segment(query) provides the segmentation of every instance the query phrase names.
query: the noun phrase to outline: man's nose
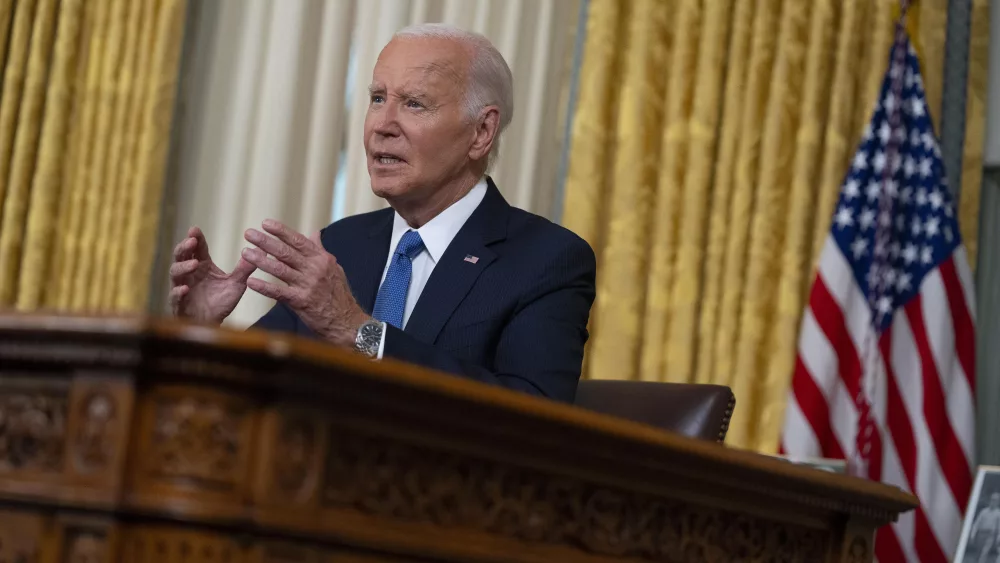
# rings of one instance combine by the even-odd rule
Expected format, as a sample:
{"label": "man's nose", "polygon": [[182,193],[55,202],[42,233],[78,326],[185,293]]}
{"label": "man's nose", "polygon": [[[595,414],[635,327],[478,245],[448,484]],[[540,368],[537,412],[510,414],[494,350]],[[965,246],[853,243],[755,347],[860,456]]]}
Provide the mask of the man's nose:
{"label": "man's nose", "polygon": [[374,132],[383,136],[396,136],[400,133],[398,119],[399,110],[397,104],[388,101],[383,107],[379,113],[374,126]]}

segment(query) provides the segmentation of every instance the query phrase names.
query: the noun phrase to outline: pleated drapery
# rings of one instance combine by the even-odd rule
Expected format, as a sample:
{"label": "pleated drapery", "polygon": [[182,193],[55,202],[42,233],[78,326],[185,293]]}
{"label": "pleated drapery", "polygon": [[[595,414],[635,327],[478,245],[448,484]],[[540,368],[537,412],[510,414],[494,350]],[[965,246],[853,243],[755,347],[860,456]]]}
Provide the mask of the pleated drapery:
{"label": "pleated drapery", "polygon": [[[783,419],[785,399],[794,365],[798,325],[841,182],[874,103],[886,66],[899,0],[591,0],[573,131],[563,223],[589,241],[599,255],[598,288],[585,367],[585,377],[727,384],[734,389],[738,402],[727,440],[731,445],[774,452]],[[947,0],[919,0],[906,21],[921,58],[934,123],[939,131]],[[979,211],[966,201],[978,201],[978,175],[969,171],[982,165],[982,133],[969,128],[967,140],[960,223],[972,256]],[[986,66],[971,68],[967,123],[982,123]],[[973,25],[974,45],[983,43],[984,26]],[[986,0],[975,0],[976,10],[986,10]]]}
{"label": "pleated drapery", "polygon": [[146,309],[158,227],[164,164],[167,156],[186,0],[5,0],[0,5],[0,59],[4,60],[0,105],[0,306],[29,311],[43,308],[70,311],[134,312]]}
{"label": "pleated drapery", "polygon": [[[190,86],[183,102],[187,110],[179,124],[182,146],[178,161],[175,241],[194,224],[204,229],[214,259],[226,270],[238,261],[244,230],[271,216],[303,232],[312,232],[341,217],[382,208],[386,203],[372,195],[363,150],[363,124],[368,105],[367,88],[377,56],[395,31],[407,25],[426,22],[445,22],[485,34],[503,54],[514,74],[515,116],[504,138],[493,176],[510,203],[546,216],[557,216],[554,201],[565,127],[570,60],[580,0],[235,0],[199,4],[190,59],[185,64]],[[226,323],[239,327],[253,323],[273,302],[249,291]]]}

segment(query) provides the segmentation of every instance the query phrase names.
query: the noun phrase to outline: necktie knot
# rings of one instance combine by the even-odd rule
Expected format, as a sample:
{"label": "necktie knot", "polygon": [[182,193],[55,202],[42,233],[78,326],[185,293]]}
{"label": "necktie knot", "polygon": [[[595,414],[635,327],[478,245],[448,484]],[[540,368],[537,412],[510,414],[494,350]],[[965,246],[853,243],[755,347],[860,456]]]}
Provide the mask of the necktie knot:
{"label": "necktie knot", "polygon": [[418,232],[410,230],[405,233],[399,242],[396,249],[395,254],[400,255],[404,255],[411,259],[411,260],[423,250],[424,244]]}

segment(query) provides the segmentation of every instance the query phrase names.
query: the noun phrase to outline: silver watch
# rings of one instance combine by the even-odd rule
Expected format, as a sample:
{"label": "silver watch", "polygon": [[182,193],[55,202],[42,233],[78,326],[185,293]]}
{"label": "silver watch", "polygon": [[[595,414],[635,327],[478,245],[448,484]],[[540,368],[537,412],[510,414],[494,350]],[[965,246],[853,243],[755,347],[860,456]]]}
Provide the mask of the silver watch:
{"label": "silver watch", "polygon": [[357,351],[371,358],[376,358],[377,356],[384,332],[385,326],[383,322],[374,319],[370,319],[362,324],[357,333],[355,347]]}

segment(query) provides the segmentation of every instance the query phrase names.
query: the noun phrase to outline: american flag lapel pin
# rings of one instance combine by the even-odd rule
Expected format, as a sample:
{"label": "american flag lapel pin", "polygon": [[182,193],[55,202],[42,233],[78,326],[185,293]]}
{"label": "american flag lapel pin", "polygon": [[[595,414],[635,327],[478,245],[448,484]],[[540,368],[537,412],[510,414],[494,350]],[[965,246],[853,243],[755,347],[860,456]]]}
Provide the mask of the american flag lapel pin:
{"label": "american flag lapel pin", "polygon": [[478,262],[479,258],[477,256],[467,255],[466,255],[464,259],[464,261],[474,264]]}

